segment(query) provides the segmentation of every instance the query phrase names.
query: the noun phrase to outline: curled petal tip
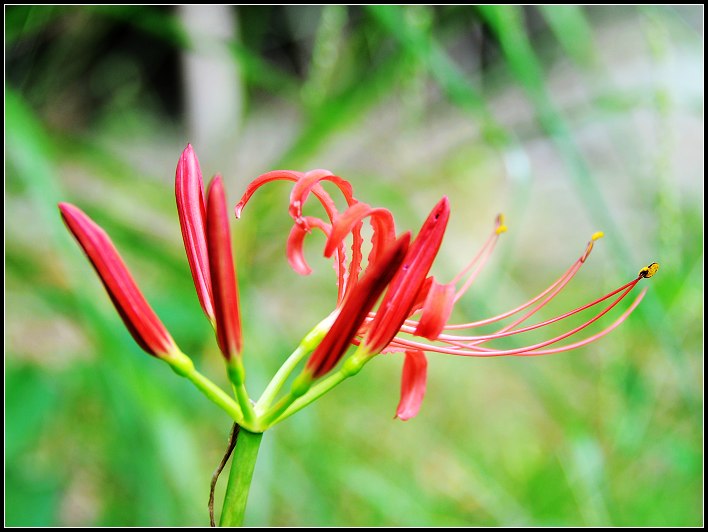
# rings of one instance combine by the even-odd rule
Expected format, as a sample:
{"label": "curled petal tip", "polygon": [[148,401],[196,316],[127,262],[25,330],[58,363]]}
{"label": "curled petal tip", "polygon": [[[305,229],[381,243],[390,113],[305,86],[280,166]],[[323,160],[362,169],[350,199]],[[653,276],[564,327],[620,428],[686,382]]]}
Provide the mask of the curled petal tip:
{"label": "curled petal tip", "polygon": [[242,202],[237,203],[235,207],[234,212],[236,219],[240,219],[242,211],[245,205],[244,202],[240,201]]}
{"label": "curled petal tip", "polygon": [[304,238],[307,232],[301,225],[294,225],[288,238],[286,255],[291,268],[297,273],[304,276],[313,273],[307,262],[304,256],[303,249]]}
{"label": "curled petal tip", "polygon": [[659,268],[659,263],[654,262],[649,265],[645,267],[640,270],[638,276],[641,278],[650,278],[654,276],[658,272]]}

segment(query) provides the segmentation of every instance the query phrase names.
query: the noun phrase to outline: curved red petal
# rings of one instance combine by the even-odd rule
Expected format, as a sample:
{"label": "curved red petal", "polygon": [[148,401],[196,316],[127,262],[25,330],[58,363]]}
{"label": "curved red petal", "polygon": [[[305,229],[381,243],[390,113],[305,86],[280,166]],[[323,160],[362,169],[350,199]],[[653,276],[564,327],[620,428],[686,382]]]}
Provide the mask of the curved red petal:
{"label": "curved red petal", "polygon": [[232,250],[226,198],[221,176],[216,175],[210,183],[207,194],[207,244],[209,256],[215,315],[217,339],[221,350],[227,361],[239,355],[242,348],[242,341],[239,304],[235,267]]}
{"label": "curved red petal", "polygon": [[[248,185],[247,189],[235,207],[235,212],[236,218],[240,218],[243,209],[252,196],[259,188],[268,183],[279,180],[291,181],[297,183],[304,179],[307,174],[300,172],[285,170],[277,170],[263,174],[256,178]],[[334,202],[330,196],[320,185],[315,183],[311,190],[321,203],[331,221],[337,215],[337,210]],[[298,211],[300,215],[294,215],[293,218],[299,223],[301,222],[301,205],[299,210],[291,203],[289,210],[292,214]]]}
{"label": "curved red petal", "polygon": [[422,351],[418,351],[406,350],[404,363],[402,373],[400,401],[397,408],[396,417],[404,421],[415,417],[418,413],[426,391],[427,377],[427,359]]}
{"label": "curved red petal", "polygon": [[243,209],[255,192],[264,185],[273,181],[280,180],[285,180],[297,182],[304,174],[300,172],[285,170],[276,170],[261,175],[254,179],[248,186],[235,208],[235,214],[236,218],[240,218]]}
{"label": "curved red petal", "polygon": [[415,335],[424,337],[430,340],[435,340],[443,330],[451,314],[455,301],[455,285],[451,283],[449,284],[441,284],[433,280],[424,303],[422,315],[414,333]]}
{"label": "curved red petal", "polygon": [[105,231],[76,206],[65,203],[58,203],[61,215],[67,227],[76,239],[95,269],[116,309],[136,342],[149,354],[159,357],[168,356],[176,347],[174,341],[162,323],[144,298],[119,254]]}
{"label": "curved red petal", "polygon": [[302,217],[302,208],[310,192],[318,192],[325,189],[319,188],[319,183],[324,180],[330,181],[336,185],[342,193],[348,205],[351,205],[357,202],[353,196],[353,189],[349,182],[338,176],[333,175],[330,171],[318,169],[305,173],[302,178],[297,181],[291,192],[290,201],[290,214],[296,221]]}
{"label": "curved red petal", "polygon": [[395,224],[392,213],[387,209],[376,209],[371,214],[370,219],[370,223],[373,230],[372,241],[372,247],[369,256],[369,263],[373,264],[378,258],[380,251],[387,248],[391,241],[395,240]]}
{"label": "curved red petal", "polygon": [[208,254],[206,240],[206,215],[202,175],[197,157],[191,145],[187,145],[178,162],[175,175],[175,192],[178,215],[185,248],[190,268],[199,300],[203,310],[207,317],[213,321],[214,317]]}
{"label": "curved red petal", "polygon": [[295,272],[301,275],[309,275],[312,271],[307,262],[304,256],[303,247],[305,236],[310,232],[308,227],[315,227],[321,230],[327,237],[331,231],[331,226],[318,218],[310,217],[306,217],[304,224],[295,224],[292,228],[287,241],[287,251],[286,251],[288,262]]}
{"label": "curved red petal", "polygon": [[324,251],[324,256],[328,258],[332,256],[337,247],[363,218],[370,215],[373,209],[370,205],[362,202],[358,202],[351,206],[344,212],[336,216],[333,222],[332,231],[327,240]]}
{"label": "curved red petal", "polygon": [[[359,227],[363,219],[370,217],[374,230],[372,254],[378,253],[395,239],[395,231],[393,217],[388,209],[380,208],[374,208],[364,202],[357,202],[335,218],[332,229],[326,244],[324,252],[324,257],[330,257],[338,246],[349,233],[353,232],[355,228]],[[373,260],[370,254],[370,263]]]}

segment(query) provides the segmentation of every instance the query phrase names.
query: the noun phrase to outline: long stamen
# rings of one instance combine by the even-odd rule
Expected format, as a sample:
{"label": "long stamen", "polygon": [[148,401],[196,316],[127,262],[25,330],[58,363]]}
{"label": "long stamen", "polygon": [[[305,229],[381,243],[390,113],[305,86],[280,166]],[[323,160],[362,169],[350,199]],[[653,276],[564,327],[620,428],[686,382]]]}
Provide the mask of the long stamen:
{"label": "long stamen", "polygon": [[471,268],[478,262],[479,262],[470,274],[468,278],[463,285],[457,292],[454,299],[455,303],[466,293],[488,261],[492,254],[500,235],[507,231],[507,227],[504,223],[504,216],[500,213],[496,219],[495,228],[476,257],[453,279],[452,284],[458,283]]}
{"label": "long stamen", "polygon": [[633,280],[605,295],[591,302],[553,318],[531,325],[522,328],[512,329],[512,326],[508,326],[492,334],[466,337],[450,335],[440,335],[437,340],[446,341],[455,341],[467,347],[477,345],[493,339],[503,338],[537,329],[552,324],[579,313],[601,303],[627,288],[636,284],[637,280]]}
{"label": "long stamen", "polygon": [[[397,347],[464,356],[498,356],[517,355],[522,356],[567,338],[584,329],[602,317],[619,303],[636,285],[643,276],[638,277],[612,293],[614,295],[622,291],[617,298],[595,316],[584,323],[564,333],[549,340],[520,348],[501,350],[479,347],[472,347],[464,345],[441,346],[428,344],[401,338],[396,338],[395,343]],[[605,300],[613,295],[603,296],[602,300]],[[561,352],[565,348],[559,348],[557,352]],[[639,297],[644,297],[642,293]]]}
{"label": "long stamen", "polygon": [[[482,247],[481,247],[477,253],[468,263],[450,282],[455,284],[459,282],[470,270],[477,262],[479,260],[486,249],[499,233],[497,233],[497,228],[495,225],[495,229],[490,233]],[[503,216],[500,214],[497,218],[498,219]],[[504,226],[504,227],[506,231],[506,226]]]}
{"label": "long stamen", "polygon": [[478,321],[459,324],[450,324],[445,327],[446,330],[454,330],[465,329],[482,326],[497,322],[514,315],[526,309],[552,292],[556,294],[575,276],[587,259],[594,245],[594,242],[603,236],[602,232],[597,232],[592,235],[591,239],[586,246],[584,253],[571,266],[565,273],[547,288],[529,301],[513,309],[498,315]]}

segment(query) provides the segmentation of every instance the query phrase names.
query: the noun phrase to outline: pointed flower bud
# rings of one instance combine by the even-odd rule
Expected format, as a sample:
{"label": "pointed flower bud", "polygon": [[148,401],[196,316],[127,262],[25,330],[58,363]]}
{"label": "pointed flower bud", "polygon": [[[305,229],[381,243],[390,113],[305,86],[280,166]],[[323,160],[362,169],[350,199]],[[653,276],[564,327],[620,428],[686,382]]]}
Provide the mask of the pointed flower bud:
{"label": "pointed flower bud", "polygon": [[199,300],[203,310],[210,321],[214,321],[214,314],[206,237],[206,215],[202,175],[197,157],[191,145],[187,145],[180,158],[176,169],[175,182],[175,193],[179,220],[185,248],[190,268]]}
{"label": "pointed flower bud", "polygon": [[439,203],[435,206],[424,223],[417,237],[411,244],[401,267],[393,279],[371,324],[364,343],[370,353],[374,354],[378,353],[387,346],[396,335],[405,321],[408,317],[440,247],[449,217],[450,207],[447,197],[443,197]]}
{"label": "pointed flower bud", "polygon": [[231,243],[226,197],[221,177],[217,175],[213,179],[209,186],[207,194],[207,217],[206,222],[208,257],[210,269],[217,339],[221,350],[227,361],[231,362],[233,358],[239,356],[242,348],[242,341],[237,283]]}
{"label": "pointed flower bud", "polygon": [[96,271],[117,310],[135,341],[148,353],[156,357],[169,359],[179,353],[173,339],[145,299],[107,234],[80,209],[68,203],[58,203],[61,215],[66,225],[80,245]]}

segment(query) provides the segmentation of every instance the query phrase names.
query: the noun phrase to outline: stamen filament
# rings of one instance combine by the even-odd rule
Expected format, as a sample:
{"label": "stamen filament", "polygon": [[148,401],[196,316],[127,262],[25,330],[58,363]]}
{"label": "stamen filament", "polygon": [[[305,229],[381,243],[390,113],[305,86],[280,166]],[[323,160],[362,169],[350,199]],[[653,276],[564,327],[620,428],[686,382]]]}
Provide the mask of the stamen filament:
{"label": "stamen filament", "polygon": [[462,286],[457,292],[454,299],[455,303],[462,297],[471,286],[478,276],[479,274],[486,264],[491,256],[499,237],[499,234],[495,232],[490,239],[486,251],[482,254],[478,265],[473,269],[468,278]]}
{"label": "stamen filament", "polygon": [[[397,337],[391,345],[398,347],[463,356],[477,356],[481,357],[492,356],[500,356],[517,355],[522,356],[530,352],[552,344],[571,336],[589,326],[603,316],[613,308],[631,291],[641,278],[637,278],[618,290],[625,290],[613,302],[595,316],[586,322],[569,331],[549,340],[520,348],[505,350],[500,350],[478,347],[474,349],[469,346],[452,346],[448,347],[433,345]],[[563,350],[566,348],[559,348]]]}
{"label": "stamen filament", "polygon": [[600,298],[563,314],[536,324],[517,329],[513,329],[513,327],[524,321],[543,306],[546,302],[540,305],[526,316],[492,334],[466,337],[451,335],[440,335],[438,338],[442,341],[460,341],[471,342],[466,345],[470,346],[490,340],[509,336],[526,332],[546,326],[581,312],[606,300],[618,293],[624,290],[632,284],[636,284],[636,280],[633,280],[620,287]]}
{"label": "stamen filament", "polygon": [[560,283],[564,286],[575,276],[585,262],[578,258],[564,274],[543,291],[533,298],[525,303],[513,309],[498,315],[478,321],[459,324],[450,324],[445,327],[446,330],[453,330],[464,329],[482,326],[497,322],[520,312],[534,304],[556,288]]}

